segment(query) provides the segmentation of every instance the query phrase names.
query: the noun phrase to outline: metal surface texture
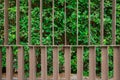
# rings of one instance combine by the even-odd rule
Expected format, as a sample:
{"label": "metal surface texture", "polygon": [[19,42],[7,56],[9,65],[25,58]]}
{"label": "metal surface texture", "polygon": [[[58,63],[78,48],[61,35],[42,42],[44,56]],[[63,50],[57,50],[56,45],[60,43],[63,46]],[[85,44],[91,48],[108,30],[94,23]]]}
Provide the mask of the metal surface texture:
{"label": "metal surface texture", "polygon": [[83,47],[77,47],[77,79],[79,80],[83,80]]}
{"label": "metal surface texture", "polygon": [[6,47],[6,79],[8,80],[12,80],[13,76],[13,60],[12,47]]}
{"label": "metal surface texture", "polygon": [[59,58],[58,60],[59,52],[59,48],[57,47],[53,47],[53,80],[59,80]]}
{"label": "metal surface texture", "polygon": [[29,74],[30,72],[29,79],[30,80],[36,80],[36,61],[35,48],[33,47],[28,47],[30,48],[29,51],[29,61],[30,67],[30,71]]}
{"label": "metal surface texture", "polygon": [[64,47],[64,51],[65,63],[65,78],[66,80],[70,80],[71,68],[71,62],[70,64],[71,60],[71,48],[69,47]]}
{"label": "metal surface texture", "polygon": [[101,47],[101,56],[102,58],[101,65],[102,63],[101,67],[102,65],[101,72],[102,80],[108,80],[108,47]]}
{"label": "metal surface texture", "polygon": [[4,0],[4,45],[7,45],[8,43],[8,30],[9,26],[8,21],[8,7],[9,3],[8,0]]}
{"label": "metal surface texture", "polygon": [[42,80],[47,80],[47,47],[41,47],[41,76]]}
{"label": "metal surface texture", "polygon": [[24,51],[23,47],[18,47],[18,80],[24,80],[24,76],[25,78],[24,73]]}
{"label": "metal surface texture", "polygon": [[96,80],[96,48],[94,47],[89,47],[89,80]]}
{"label": "metal surface texture", "polygon": [[119,80],[120,78],[120,55],[119,57],[120,53],[120,47],[114,47],[113,51],[114,53],[114,60],[113,58],[114,62],[114,80]]}
{"label": "metal surface texture", "polygon": [[0,46],[0,80],[2,79],[2,50]]}

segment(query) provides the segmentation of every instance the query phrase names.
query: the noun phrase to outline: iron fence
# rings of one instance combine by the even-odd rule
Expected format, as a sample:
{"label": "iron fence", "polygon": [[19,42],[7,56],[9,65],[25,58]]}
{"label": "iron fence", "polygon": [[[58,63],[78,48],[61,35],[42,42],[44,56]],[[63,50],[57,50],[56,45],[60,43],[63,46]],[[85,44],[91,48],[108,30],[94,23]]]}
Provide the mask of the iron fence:
{"label": "iron fence", "polygon": [[[59,80],[59,58],[58,60],[59,52],[59,48],[62,47],[64,48],[65,68],[65,80],[70,80],[71,68],[71,62],[70,64],[71,56],[71,47],[75,47],[77,50],[77,54],[76,52],[77,58],[77,80],[82,80],[83,78],[83,57],[84,47],[88,47],[89,49],[89,80],[96,80],[96,47],[100,47],[102,55],[101,53],[101,57],[102,58],[101,65],[101,76],[102,80],[108,80],[108,48],[111,47],[113,48],[114,62],[114,80],[119,80],[120,78],[120,55],[119,57],[120,50],[120,46],[118,45],[116,45],[116,0],[112,0],[112,41],[111,45],[105,45],[103,44],[104,34],[104,0],[101,0],[101,12],[100,31],[100,38],[101,36],[100,43],[101,41],[100,45],[91,45],[91,19],[90,14],[91,16],[90,0],[88,0],[88,13],[89,11],[88,18],[88,33],[89,31],[88,40],[88,45],[79,45],[78,42],[78,35],[79,37],[78,30],[79,32],[78,25],[78,4],[79,4],[78,0],[76,0],[77,2],[77,6],[76,4],[77,10],[77,14],[76,12],[77,17],[76,19],[77,23],[76,26],[77,33],[76,38],[77,36],[76,45],[71,45],[67,44],[67,35],[66,30],[67,32],[66,23],[66,12],[67,14],[66,7],[66,0],[65,0],[64,5],[64,21],[65,19],[64,28],[64,34],[65,32],[64,39],[64,45],[57,45],[53,42],[55,42],[54,33],[55,35],[54,22],[54,12],[55,14],[54,5],[55,4],[54,0],[52,0],[52,45],[46,45],[42,44],[42,27],[43,22],[42,17],[42,2],[44,1],[40,0],[40,41],[40,45],[32,45],[31,42],[31,0],[28,0],[28,43],[27,41],[29,48],[29,63],[30,67],[29,74],[29,80],[36,80],[36,59],[35,50],[36,48],[40,48],[41,52],[41,79],[43,80],[47,80],[47,49],[48,47],[52,47],[53,55],[53,80]],[[16,44],[14,45],[8,45],[8,28],[9,24],[8,17],[8,8],[9,0],[4,0],[4,45],[1,45],[0,47],[6,47],[6,80],[12,80],[13,76],[13,59],[12,48],[13,46],[17,46],[18,50],[18,80],[24,80],[24,45],[20,45],[20,22],[19,24],[20,16],[20,4],[19,0],[16,0]],[[2,53],[0,49],[0,80],[2,79],[2,57]]]}

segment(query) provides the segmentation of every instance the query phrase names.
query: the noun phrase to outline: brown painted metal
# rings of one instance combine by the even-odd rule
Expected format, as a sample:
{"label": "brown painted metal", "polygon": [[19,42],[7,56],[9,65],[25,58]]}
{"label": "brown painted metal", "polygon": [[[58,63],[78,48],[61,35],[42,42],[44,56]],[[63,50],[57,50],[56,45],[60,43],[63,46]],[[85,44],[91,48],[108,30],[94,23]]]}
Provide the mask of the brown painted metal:
{"label": "brown painted metal", "polygon": [[0,80],[2,80],[2,50],[0,46]]}
{"label": "brown painted metal", "polygon": [[101,25],[100,29],[100,33],[101,41],[100,40],[101,44],[102,45],[103,45],[104,33],[104,0],[101,0],[101,20],[100,27]]}
{"label": "brown painted metal", "polygon": [[8,30],[9,26],[8,23],[8,4],[9,4],[8,0],[4,0],[4,45],[7,45],[8,43]]}
{"label": "brown painted metal", "polygon": [[31,44],[31,0],[28,0],[28,44]]}
{"label": "brown painted metal", "polygon": [[77,28],[76,27],[77,31],[77,36],[76,34],[77,38],[76,43],[78,45],[79,44],[78,39],[78,14],[79,10],[78,6],[79,8],[79,4],[78,0],[77,1],[77,12],[76,10],[77,14],[76,13],[77,17],[77,24],[76,22]]}
{"label": "brown painted metal", "polygon": [[45,47],[41,47],[41,79],[43,80],[47,80],[47,48]]}
{"label": "brown painted metal", "polygon": [[65,30],[64,35],[65,33],[64,37],[64,41],[65,43],[63,44],[67,45],[67,39],[66,26],[66,0],[65,0],[64,7],[64,12],[65,10],[64,15],[64,21],[65,19],[64,26],[64,32]]}
{"label": "brown painted metal", "polygon": [[18,80],[24,80],[24,51],[23,47],[18,47]]}
{"label": "brown painted metal", "polygon": [[101,56],[102,54],[102,59],[101,63],[102,65],[101,64],[102,68],[101,67],[102,72],[101,70],[102,80],[108,80],[108,47],[107,46],[105,47],[101,47],[101,53],[102,51]]}
{"label": "brown painted metal", "polygon": [[114,80],[120,80],[120,47],[115,47],[113,48],[114,52]]}
{"label": "brown painted metal", "polygon": [[92,1],[89,0],[88,3],[88,26],[89,30],[88,28],[89,35],[88,33],[88,43],[90,46],[91,42],[91,36],[90,38],[91,34],[91,27],[90,29],[91,25],[91,15],[90,2]]}
{"label": "brown painted metal", "polygon": [[29,80],[36,80],[36,61],[35,48],[34,47],[30,47],[29,52],[29,60],[30,68],[29,75],[30,73],[29,77]]}
{"label": "brown painted metal", "polygon": [[93,47],[89,47],[89,80],[95,80],[96,78],[96,49],[93,45]]}
{"label": "brown painted metal", "polygon": [[52,0],[52,42],[53,46],[55,41],[54,40],[54,0]]}
{"label": "brown painted metal", "polygon": [[70,80],[71,68],[71,48],[69,47],[64,47],[65,53],[65,80]]}
{"label": "brown painted metal", "polygon": [[42,0],[40,0],[40,43],[42,46]]}
{"label": "brown painted metal", "polygon": [[59,52],[59,48],[57,47],[53,47],[53,80],[59,80],[59,58],[58,60]]}
{"label": "brown painted metal", "polygon": [[20,39],[20,34],[19,36],[20,32],[19,34],[20,30],[20,26],[19,22],[20,18],[20,1],[18,0],[16,0],[16,44],[19,45]]}
{"label": "brown painted metal", "polygon": [[113,1],[112,4],[112,44],[115,45],[116,43],[116,0],[111,0]]}
{"label": "brown painted metal", "polygon": [[77,47],[77,80],[83,80],[83,47]]}
{"label": "brown painted metal", "polygon": [[12,47],[8,46],[10,47],[6,47],[6,80],[12,80],[13,76],[13,67],[12,69],[13,61],[12,63],[13,60]]}

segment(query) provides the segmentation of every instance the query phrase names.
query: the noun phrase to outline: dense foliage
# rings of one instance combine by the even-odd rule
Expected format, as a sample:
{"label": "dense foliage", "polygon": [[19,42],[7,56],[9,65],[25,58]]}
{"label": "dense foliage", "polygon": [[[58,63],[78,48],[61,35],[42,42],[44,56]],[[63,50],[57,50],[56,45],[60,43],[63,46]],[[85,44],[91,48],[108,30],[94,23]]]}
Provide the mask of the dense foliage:
{"label": "dense foliage", "polygon": [[[67,44],[74,45],[76,44],[76,17],[77,19],[76,12],[77,8],[76,10],[77,5],[76,4],[76,0],[67,0]],[[88,43],[88,0],[79,0],[79,17],[78,15],[79,21],[79,25],[78,23],[79,29],[79,44],[82,45],[87,45]],[[43,0],[43,44],[47,45],[51,45],[52,43],[52,0]],[[100,44],[100,0],[91,0],[91,44],[98,45]],[[55,0],[55,44],[63,45],[64,43],[64,0]],[[40,37],[39,33],[40,27],[39,29],[40,21],[40,0],[31,0],[32,2],[32,7],[31,14],[32,18],[31,25],[32,23],[31,36],[31,43],[34,45],[40,44],[40,42],[39,37]],[[28,2],[25,0],[20,0],[20,44],[25,45],[27,44],[28,38]],[[104,28],[104,44],[111,44],[112,38],[111,32],[112,28],[112,0],[105,0],[105,4],[104,26],[105,30]],[[16,34],[16,20],[16,5],[15,0],[9,0],[9,44],[15,44]],[[3,42],[4,18],[4,0],[1,0],[0,3],[0,43],[2,46]],[[120,29],[120,17],[120,1],[118,0],[117,1],[117,26],[116,24],[117,30],[117,44],[119,44],[120,40],[120,33],[119,35]],[[84,75],[87,76],[88,74],[88,48],[85,48],[83,60],[84,60]],[[74,48],[72,48],[72,59],[71,61],[72,73],[76,73],[76,62],[77,64],[76,57],[76,49]],[[48,48],[48,73],[51,74],[52,72],[52,48]],[[100,75],[100,70],[101,60],[100,55],[101,57],[100,48],[97,48],[96,53],[97,51],[97,59],[96,57],[97,62],[96,66],[97,66],[96,70],[98,75]],[[24,47],[25,51],[25,67],[26,75],[28,75],[29,67],[28,47],[26,46]],[[63,67],[64,61],[63,50],[61,47],[60,52],[59,60],[60,62],[60,72],[63,72],[64,68]],[[112,57],[112,50],[110,47],[109,54],[110,58],[109,62],[109,66],[110,76],[112,76],[112,68],[113,70],[112,62],[113,64]],[[14,58],[14,69],[17,70],[17,48],[15,47],[13,48]],[[37,61],[38,61],[37,68],[38,75],[39,75],[40,69],[40,58],[39,49],[36,49]],[[3,56],[2,60],[3,60],[2,64],[4,69],[6,65],[5,62],[6,58],[5,57],[5,48],[3,48],[2,51],[4,56]]]}

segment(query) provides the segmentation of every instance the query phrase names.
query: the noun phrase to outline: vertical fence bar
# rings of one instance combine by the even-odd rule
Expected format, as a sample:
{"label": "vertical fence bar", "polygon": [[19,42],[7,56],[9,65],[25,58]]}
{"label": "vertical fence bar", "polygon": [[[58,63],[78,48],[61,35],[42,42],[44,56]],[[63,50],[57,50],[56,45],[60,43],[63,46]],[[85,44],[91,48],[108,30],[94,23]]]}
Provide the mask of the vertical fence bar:
{"label": "vertical fence bar", "polygon": [[12,47],[8,46],[6,48],[6,80],[12,80],[13,76],[13,67],[12,69],[13,61],[12,63],[13,60]]}
{"label": "vertical fence bar", "polygon": [[102,67],[102,72],[101,70],[102,80],[108,80],[108,47],[107,46],[103,46],[102,45],[101,50],[102,54],[101,52],[102,58],[102,63],[101,61],[102,65],[101,64]]}
{"label": "vertical fence bar", "polygon": [[22,46],[18,47],[18,80],[24,80],[24,51]]}
{"label": "vertical fence bar", "polygon": [[4,45],[7,45],[8,43],[8,29],[9,25],[8,24],[8,7],[9,1],[8,0],[4,0]]}
{"label": "vertical fence bar", "polygon": [[54,46],[54,0],[52,0],[52,43]]}
{"label": "vertical fence bar", "polygon": [[29,59],[30,67],[30,71],[29,80],[36,80],[36,61],[35,48],[34,47],[30,47],[29,54]]}
{"label": "vertical fence bar", "polygon": [[101,25],[100,29],[100,33],[101,41],[100,40],[101,45],[103,45],[104,33],[104,0],[101,0],[101,18],[100,27]]}
{"label": "vertical fence bar", "polygon": [[20,32],[19,34],[20,30],[19,20],[20,18],[20,11],[19,7],[20,9],[20,4],[19,0],[16,0],[16,44],[19,45],[20,37],[19,36]]}
{"label": "vertical fence bar", "polygon": [[58,60],[59,49],[56,45],[54,48],[53,46],[53,80],[59,80],[59,58]]}
{"label": "vertical fence bar", "polygon": [[65,41],[65,45],[67,45],[67,40],[66,27],[66,0],[65,0],[64,9],[65,10],[64,15],[64,21],[65,19],[64,24],[64,29],[65,33],[64,37]]}
{"label": "vertical fence bar", "polygon": [[88,29],[89,27],[88,31],[89,29],[88,33],[89,31],[88,38],[88,43],[90,46],[91,42],[91,36],[90,38],[91,34],[91,28],[90,30],[91,23],[91,19],[90,15],[91,13],[90,4],[90,0],[88,2]]}
{"label": "vertical fence bar", "polygon": [[90,46],[89,49],[89,80],[95,80],[96,78],[96,50],[94,46]]}
{"label": "vertical fence bar", "polygon": [[83,54],[83,47],[77,47],[77,80],[82,80],[83,78],[83,56],[82,58]]}
{"label": "vertical fence bar", "polygon": [[78,43],[78,10],[79,12],[78,6],[79,4],[78,0],[77,1],[77,42],[76,42],[78,46],[79,41]]}
{"label": "vertical fence bar", "polygon": [[111,0],[113,1],[112,4],[112,44],[115,45],[116,43],[116,0]]}
{"label": "vertical fence bar", "polygon": [[71,68],[71,48],[67,46],[64,47],[65,53],[65,80],[70,80]]}
{"label": "vertical fence bar", "polygon": [[119,80],[120,78],[120,47],[115,46],[113,49],[114,49],[114,80]]}
{"label": "vertical fence bar", "polygon": [[42,0],[40,0],[40,43],[42,46]]}
{"label": "vertical fence bar", "polygon": [[28,44],[31,44],[31,0],[28,0]]}
{"label": "vertical fence bar", "polygon": [[2,80],[2,48],[0,46],[0,80]]}
{"label": "vertical fence bar", "polygon": [[41,76],[42,80],[47,80],[47,49],[44,45],[44,47],[41,47]]}

